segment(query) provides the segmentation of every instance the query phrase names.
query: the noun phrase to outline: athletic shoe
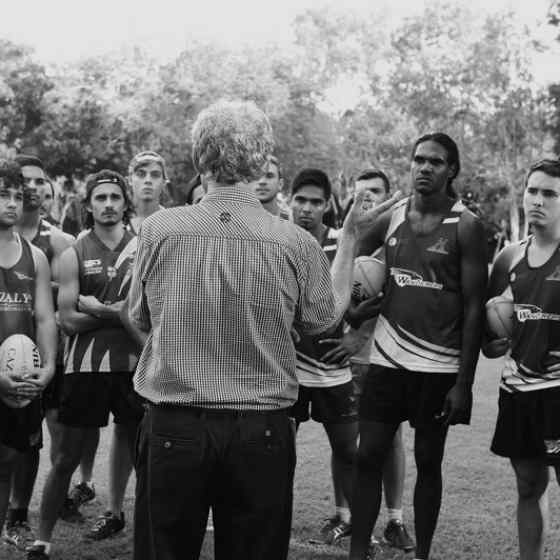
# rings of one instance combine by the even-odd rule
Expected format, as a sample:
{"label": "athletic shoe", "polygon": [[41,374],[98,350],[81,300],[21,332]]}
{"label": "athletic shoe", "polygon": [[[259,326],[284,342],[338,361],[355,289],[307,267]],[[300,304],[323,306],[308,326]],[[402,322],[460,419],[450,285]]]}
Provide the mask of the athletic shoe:
{"label": "athletic shoe", "polygon": [[323,537],[327,535],[334,527],[340,523],[340,516],[336,515],[327,520],[323,526],[320,530],[320,535]]}
{"label": "athletic shoe", "polygon": [[49,560],[49,555],[45,551],[45,545],[32,545],[26,548],[26,560]]}
{"label": "athletic shoe", "polygon": [[334,545],[338,543],[343,538],[351,534],[351,524],[343,521],[339,520],[332,528],[323,534],[322,532],[323,539],[325,544]]}
{"label": "athletic shoe", "polygon": [[68,497],[66,497],[63,505],[59,513],[59,518],[67,522],[72,523],[84,523],[84,516],[79,512],[78,505],[72,500]]}
{"label": "athletic shoe", "polygon": [[82,482],[75,485],[70,492],[69,497],[76,505],[78,507],[94,499],[96,495],[95,490],[93,483],[89,486],[87,482]]}
{"label": "athletic shoe", "polygon": [[402,550],[408,552],[414,549],[414,543],[408,533],[404,524],[400,521],[392,519],[388,523],[384,532],[384,541],[391,546]]}
{"label": "athletic shoe", "polygon": [[20,550],[25,550],[27,546],[31,545],[35,539],[31,527],[27,521],[17,521],[13,522],[7,522],[4,535],[4,541],[16,547]]}
{"label": "athletic shoe", "polygon": [[85,538],[93,540],[101,540],[113,536],[122,530],[125,526],[124,513],[121,513],[120,517],[115,516],[112,512],[108,511],[98,518],[96,522],[90,531],[86,533]]}

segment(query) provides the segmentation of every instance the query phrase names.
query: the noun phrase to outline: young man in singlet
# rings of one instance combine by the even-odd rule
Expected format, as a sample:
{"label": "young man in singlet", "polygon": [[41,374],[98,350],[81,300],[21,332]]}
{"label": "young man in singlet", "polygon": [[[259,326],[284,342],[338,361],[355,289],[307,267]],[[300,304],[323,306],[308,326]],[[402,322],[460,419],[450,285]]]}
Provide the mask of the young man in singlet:
{"label": "young man in singlet", "polygon": [[368,373],[360,403],[360,439],[352,505],[353,525],[350,559],[363,560],[368,554],[370,535],[379,514],[383,467],[399,424],[407,419],[415,429],[415,456],[417,475],[414,497],[416,544],[416,559],[428,559],[440,507],[442,487],[441,466],[448,426],[469,423],[472,400],[472,385],[479,352],[484,318],[484,299],[487,278],[486,237],[481,223],[458,199],[451,184],[460,170],[459,152],[455,142],[442,132],[419,137],[413,148],[410,169],[412,195],[380,218],[362,245],[362,254],[371,254],[383,244],[386,252],[387,276],[381,310],[376,323]]}
{"label": "young man in singlet", "polygon": [[[20,154],[15,158],[20,167],[24,180],[23,214],[16,227],[16,231],[29,242],[43,252],[51,269],[51,283],[55,304],[58,287],[58,269],[60,254],[74,242],[73,238],[51,224],[41,217],[41,208],[45,187],[50,189],[42,161],[35,156]],[[28,522],[28,507],[31,499],[39,464],[40,449],[42,445],[42,439],[26,453],[21,455],[15,468],[9,509],[7,513],[5,539],[9,543],[23,550],[32,538],[32,532]],[[51,446],[56,448],[57,438],[57,429],[56,414],[58,389],[62,372],[62,352],[58,351],[57,356],[55,376],[42,394],[42,403],[51,435]]]}
{"label": "young man in singlet", "polygon": [[[0,372],[0,531],[3,526],[10,493],[14,465],[41,441],[41,410],[40,395],[54,374],[56,347],[56,328],[50,282],[50,273],[47,259],[40,250],[30,245],[15,229],[15,225],[21,218],[24,196],[24,181],[19,165],[12,162],[0,161],[0,344],[8,337],[14,334],[24,334],[36,341],[42,358],[42,367],[28,380],[9,376],[6,372]],[[34,400],[22,409],[16,406],[19,398]]]}
{"label": "young man in singlet", "polygon": [[560,481],[560,203],[560,160],[541,160],[531,167],[527,176],[523,200],[524,213],[531,230],[529,237],[502,250],[494,263],[489,284],[488,298],[505,293],[513,299],[515,313],[511,339],[499,339],[488,341],[483,348],[485,354],[494,359],[511,349],[504,362],[499,397],[499,412],[491,449],[496,454],[510,459],[515,475],[518,494],[517,519],[520,554],[521,560],[542,560],[544,556],[544,540],[548,519],[547,487],[549,480],[549,465],[555,469],[556,479]]}
{"label": "young man in singlet", "polygon": [[[343,334],[341,322],[333,333],[314,336],[301,336],[296,343],[299,390],[298,399],[291,409],[290,414],[298,424],[312,419],[324,425],[332,450],[331,465],[336,507],[335,513],[321,529],[321,540],[329,544],[334,544],[351,532],[350,505],[353,462],[357,449],[358,426],[357,405],[353,389],[352,377],[347,353],[327,362],[323,358],[333,347],[338,345]],[[332,189],[328,176],[320,169],[304,169],[297,174],[293,181],[291,191],[291,209],[294,223],[311,233],[322,247],[331,263],[336,253],[339,231],[323,225],[323,216],[327,208]]]}
{"label": "young man in singlet", "polygon": [[286,220],[290,220],[290,214],[288,209],[280,205],[278,199],[278,195],[281,191],[283,186],[283,181],[282,170],[276,157],[272,156],[268,156],[264,174],[254,184],[254,191],[256,196],[266,210],[272,214]]}
{"label": "young man in singlet", "polygon": [[[59,452],[45,485],[41,506],[38,539],[33,546],[28,548],[28,559],[41,560],[49,557],[50,543],[58,512],[61,506],[72,475],[80,460],[84,440],[89,432],[107,424],[110,411],[115,417],[114,437],[110,456],[109,490],[110,496],[110,509],[99,520],[87,536],[94,539],[104,538],[123,529],[124,521],[122,506],[126,485],[130,472],[131,456],[137,426],[143,410],[135,400],[132,385],[132,378],[137,358],[137,347],[123,327],[119,315],[130,284],[132,263],[136,248],[136,237],[125,229],[128,207],[127,186],[124,178],[114,171],[104,170],[90,176],[86,188],[87,219],[85,224],[92,229],[62,255],[59,299],[60,319],[63,327],[70,337],[67,347],[59,413],[59,420],[63,426]],[[129,452],[129,462],[119,462],[118,457],[123,455],[122,447]]]}
{"label": "young man in singlet", "polygon": [[135,155],[130,162],[128,171],[129,175],[128,179],[131,186],[132,192],[134,215],[130,220],[130,227],[132,232],[137,234],[143,220],[155,212],[163,208],[160,204],[160,198],[168,180],[165,162],[162,156],[155,152],[151,151],[144,151]]}

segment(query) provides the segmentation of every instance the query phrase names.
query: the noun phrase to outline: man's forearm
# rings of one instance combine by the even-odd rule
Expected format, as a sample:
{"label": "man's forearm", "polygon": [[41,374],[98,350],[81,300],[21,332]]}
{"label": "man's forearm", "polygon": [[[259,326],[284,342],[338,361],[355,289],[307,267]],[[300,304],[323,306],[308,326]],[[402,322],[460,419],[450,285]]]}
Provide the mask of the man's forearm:
{"label": "man's forearm", "polygon": [[57,330],[56,323],[54,318],[37,322],[37,345],[41,354],[42,366],[51,376],[54,375],[57,346]]}
{"label": "man's forearm", "polygon": [[478,305],[465,310],[465,315],[463,323],[460,365],[457,377],[457,383],[470,388],[473,383],[480,350],[482,341],[482,333],[484,326],[484,316],[482,308]]}
{"label": "man's forearm", "polygon": [[331,275],[333,286],[335,302],[335,312],[337,324],[341,320],[349,305],[350,301],[353,277],[354,259],[358,244],[356,236],[346,231],[343,231],[331,269]]}

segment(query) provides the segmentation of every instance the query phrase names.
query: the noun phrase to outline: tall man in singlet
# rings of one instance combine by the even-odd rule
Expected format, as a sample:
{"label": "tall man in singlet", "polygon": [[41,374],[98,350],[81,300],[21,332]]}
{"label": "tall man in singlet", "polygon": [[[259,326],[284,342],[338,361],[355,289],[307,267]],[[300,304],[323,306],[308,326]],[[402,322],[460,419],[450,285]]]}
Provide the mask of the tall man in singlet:
{"label": "tall man in singlet", "polygon": [[560,179],[560,160],[542,160],[532,165],[527,176],[523,200],[524,212],[532,233],[529,237],[502,250],[495,262],[491,274],[488,294],[490,298],[505,292],[514,302],[514,324],[511,339],[488,340],[483,349],[485,354],[493,358],[511,350],[504,363],[499,396],[499,412],[491,449],[496,454],[510,459],[515,474],[518,496],[517,515],[520,556],[521,560],[542,560],[544,556],[544,540],[548,519],[548,499],[546,492],[549,480],[549,465],[556,470],[556,478],[560,481]]}
{"label": "tall man in singlet", "polygon": [[104,170],[90,176],[86,186],[86,203],[88,212],[86,226],[92,229],[62,255],[59,298],[59,308],[61,324],[69,336],[65,358],[65,368],[59,413],[59,420],[63,426],[59,453],[46,481],[40,512],[39,539],[28,550],[28,559],[41,560],[49,557],[50,543],[58,512],[61,506],[72,475],[80,460],[84,440],[89,432],[107,424],[110,411],[114,415],[115,426],[113,447],[111,451],[109,480],[110,508],[99,520],[87,536],[96,539],[103,538],[124,528],[122,505],[129,469],[121,469],[114,446],[125,446],[132,452],[136,429],[141,416],[141,408],[135,402],[132,387],[132,377],[137,359],[136,346],[122,325],[119,314],[131,281],[131,267],[136,248],[136,237],[124,228],[128,207],[127,186],[123,177],[114,171]]}
{"label": "tall man in singlet", "polygon": [[[20,235],[43,252],[51,269],[51,283],[55,304],[58,287],[58,266],[61,253],[72,244],[74,239],[46,221],[41,216],[41,207],[47,179],[42,161],[35,156],[20,154],[16,158],[24,178],[23,214],[16,228]],[[28,522],[28,510],[38,470],[40,450],[42,443],[42,438],[26,453],[21,455],[15,469],[10,504],[7,514],[5,540],[11,544],[23,549],[31,538],[31,529]],[[57,355],[55,376],[42,394],[42,403],[51,436],[51,449],[56,449],[58,438],[56,415],[58,390],[62,373],[62,352],[58,351]]]}
{"label": "tall man in singlet", "polygon": [[416,542],[416,558],[424,560],[428,558],[440,508],[442,488],[441,466],[448,427],[454,424],[469,423],[472,400],[472,385],[480,347],[480,334],[483,327],[487,268],[485,251],[486,239],[482,224],[457,198],[451,184],[460,170],[458,147],[453,140],[442,132],[419,137],[414,146],[410,170],[412,194],[379,220],[362,246],[362,254],[372,254],[377,247],[385,245],[387,269],[385,294],[374,332],[374,341],[370,359],[371,367],[366,379],[360,404],[360,439],[352,504],[353,524],[350,560],[363,560],[367,556],[370,535],[379,513],[383,467],[399,423],[407,419],[415,429],[414,448],[417,472],[414,500]]}
{"label": "tall man in singlet", "polygon": [[[335,330],[325,334],[296,337],[297,365],[296,371],[300,387],[297,401],[289,411],[298,424],[312,419],[323,424],[332,450],[331,465],[336,507],[335,513],[321,529],[321,540],[329,544],[334,544],[351,532],[349,502],[351,498],[352,470],[357,448],[358,424],[357,407],[347,353],[340,352],[335,359],[326,360],[324,356],[338,344],[343,335],[343,326],[341,321]],[[323,217],[333,190],[328,177],[322,170],[309,168],[301,170],[292,181],[291,206],[294,223],[311,233],[321,246],[330,262],[334,260],[340,231],[330,228],[323,224]]]}
{"label": "tall man in singlet", "polygon": [[[42,358],[42,368],[31,379],[25,380],[10,376],[5,372],[0,372],[0,531],[3,526],[12,484],[12,471],[16,462],[41,440],[41,411],[40,394],[54,374],[56,346],[56,328],[50,283],[50,273],[47,260],[40,250],[32,246],[15,231],[15,225],[21,218],[24,195],[24,182],[19,165],[1,160],[0,165],[0,344],[8,337],[14,334],[24,334],[36,341]],[[20,399],[33,398],[32,402],[23,408],[9,406],[4,399],[16,401]]]}

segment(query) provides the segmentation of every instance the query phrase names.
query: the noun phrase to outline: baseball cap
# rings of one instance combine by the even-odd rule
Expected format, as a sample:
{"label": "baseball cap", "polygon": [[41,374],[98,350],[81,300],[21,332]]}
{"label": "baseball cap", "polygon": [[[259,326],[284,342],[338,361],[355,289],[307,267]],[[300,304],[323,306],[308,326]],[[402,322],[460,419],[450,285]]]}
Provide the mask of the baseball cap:
{"label": "baseball cap", "polygon": [[128,200],[127,183],[123,176],[112,170],[105,169],[88,176],[86,183],[86,200],[89,201],[94,188],[100,184],[111,183],[117,184],[122,190],[124,198]]}
{"label": "baseball cap", "polygon": [[326,173],[321,170],[313,168],[305,168],[297,173],[292,182],[291,193],[293,194],[303,186],[306,185],[313,185],[319,187],[324,191],[325,197],[327,200],[330,198],[332,191],[331,183]]}
{"label": "baseball cap", "polygon": [[160,165],[163,174],[163,178],[166,180],[168,179],[165,162],[164,158],[155,151],[142,151],[135,155],[130,162],[128,170],[129,176],[139,167],[151,163],[156,163]]}

